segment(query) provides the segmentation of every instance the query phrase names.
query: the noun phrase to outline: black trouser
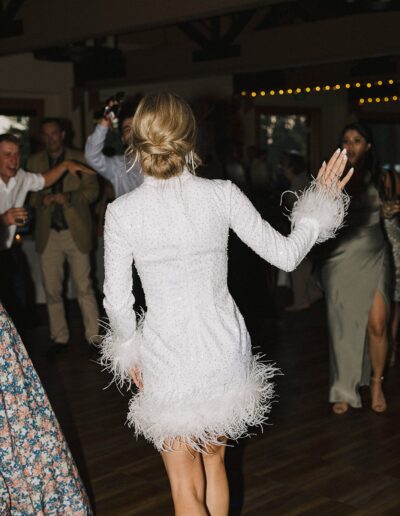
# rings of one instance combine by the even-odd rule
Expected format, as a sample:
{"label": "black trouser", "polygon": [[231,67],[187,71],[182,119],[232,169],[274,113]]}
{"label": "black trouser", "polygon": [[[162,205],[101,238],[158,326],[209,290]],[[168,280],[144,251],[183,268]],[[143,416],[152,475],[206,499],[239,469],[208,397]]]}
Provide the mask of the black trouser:
{"label": "black trouser", "polygon": [[8,249],[0,251],[0,298],[3,304],[19,331],[26,326],[31,319],[31,309],[34,302],[34,286],[30,274],[28,263],[25,254],[20,245],[17,244]]}

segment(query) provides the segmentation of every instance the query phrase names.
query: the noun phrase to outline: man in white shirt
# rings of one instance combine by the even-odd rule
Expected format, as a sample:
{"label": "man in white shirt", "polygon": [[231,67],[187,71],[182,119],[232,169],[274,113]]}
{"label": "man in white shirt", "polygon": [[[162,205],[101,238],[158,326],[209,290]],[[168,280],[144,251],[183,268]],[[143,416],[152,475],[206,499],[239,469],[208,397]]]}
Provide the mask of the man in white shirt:
{"label": "man in white shirt", "polygon": [[22,251],[14,239],[17,227],[25,225],[28,215],[27,211],[23,206],[28,192],[41,190],[53,184],[67,171],[76,176],[81,172],[91,174],[95,173],[78,162],[64,161],[53,168],[41,174],[30,173],[20,168],[20,143],[18,138],[11,134],[1,134],[0,139],[0,272],[0,299],[12,317],[18,321],[23,317],[24,305],[24,296],[21,290],[20,268]]}

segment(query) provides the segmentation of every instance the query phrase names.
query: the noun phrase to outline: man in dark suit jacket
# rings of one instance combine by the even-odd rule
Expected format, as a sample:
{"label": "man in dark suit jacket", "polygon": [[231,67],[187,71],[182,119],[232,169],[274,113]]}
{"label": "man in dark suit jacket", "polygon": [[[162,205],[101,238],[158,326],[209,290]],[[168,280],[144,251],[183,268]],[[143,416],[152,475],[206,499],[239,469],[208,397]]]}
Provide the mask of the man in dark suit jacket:
{"label": "man in dark suit jacket", "polygon": [[[64,261],[68,261],[84,323],[86,340],[98,334],[98,309],[90,278],[90,264],[89,255],[92,245],[92,238],[90,204],[96,200],[99,190],[96,176],[73,176],[67,172],[51,187],[32,195],[31,205],[36,209],[36,221],[35,232],[36,248],[39,255],[44,289],[46,294],[51,337],[56,344],[67,344],[69,337],[69,331],[65,316],[62,294],[64,275]],[[40,173],[53,167],[64,160],[73,160],[84,162],[84,156],[82,152],[68,148],[64,144],[65,132],[60,121],[54,117],[43,120],[41,127],[41,135],[46,149],[31,156],[26,167],[33,172]]]}

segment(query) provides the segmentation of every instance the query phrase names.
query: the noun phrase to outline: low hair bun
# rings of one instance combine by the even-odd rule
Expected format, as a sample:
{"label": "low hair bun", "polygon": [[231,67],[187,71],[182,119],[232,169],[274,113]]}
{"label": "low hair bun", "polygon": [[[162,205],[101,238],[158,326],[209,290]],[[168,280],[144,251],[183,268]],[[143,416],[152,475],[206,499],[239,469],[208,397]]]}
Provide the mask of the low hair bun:
{"label": "low hair bun", "polygon": [[181,173],[187,161],[187,157],[191,152],[193,156],[192,161],[194,168],[200,164],[200,159],[194,152],[196,137],[196,125],[194,116],[190,107],[182,98],[177,95],[169,93],[158,93],[145,96],[140,103],[132,122],[131,141],[129,151],[137,155],[145,174],[162,179],[167,179]]}

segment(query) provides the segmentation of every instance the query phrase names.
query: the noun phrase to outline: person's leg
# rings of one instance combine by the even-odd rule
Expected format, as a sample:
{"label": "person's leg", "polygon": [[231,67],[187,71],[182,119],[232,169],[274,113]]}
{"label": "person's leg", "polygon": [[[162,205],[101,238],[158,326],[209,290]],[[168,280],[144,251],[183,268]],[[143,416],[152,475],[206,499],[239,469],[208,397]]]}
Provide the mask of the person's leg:
{"label": "person's leg", "polygon": [[90,276],[90,260],[89,253],[82,253],[77,247],[72,238],[70,231],[64,231],[63,236],[65,243],[65,247],[67,254],[67,258],[70,268],[71,274],[77,294],[78,301],[82,314],[85,331],[85,336],[88,341],[99,334],[99,322],[98,324],[99,315],[98,308]]}
{"label": "person's leg", "polygon": [[49,318],[50,330],[50,336],[56,342],[65,344],[69,339],[69,332],[66,320],[62,293],[64,273],[64,264],[65,256],[60,239],[60,234],[52,229],[45,249],[39,257],[43,286],[45,291]]}
{"label": "person's leg", "polygon": [[391,332],[391,341],[392,339],[391,345],[392,345],[390,361],[390,366],[394,366],[396,361],[397,341],[397,336],[399,327],[400,319],[400,304],[398,301],[394,301],[392,309]]}
{"label": "person's leg", "polygon": [[386,363],[388,347],[388,333],[387,329],[388,319],[388,308],[381,292],[378,289],[374,297],[368,320],[368,329],[369,353],[372,367],[371,390],[372,407],[374,411],[379,412],[386,410],[386,403],[382,388],[383,373]]}
{"label": "person's leg", "polygon": [[[206,505],[211,516],[227,516],[229,509],[229,489],[224,460],[226,447],[222,445],[220,446],[207,447],[208,455],[202,455],[202,456],[206,478]],[[221,439],[221,444],[226,444],[226,439]]]}
{"label": "person's leg", "polygon": [[186,445],[181,444],[176,441],[173,446],[173,451],[161,452],[162,457],[170,483],[175,512],[175,516],[207,516],[208,514],[205,504],[205,482],[203,466],[200,454],[192,450],[188,449]]}

